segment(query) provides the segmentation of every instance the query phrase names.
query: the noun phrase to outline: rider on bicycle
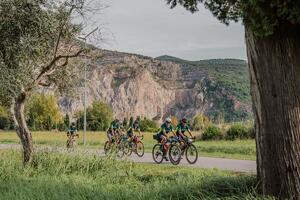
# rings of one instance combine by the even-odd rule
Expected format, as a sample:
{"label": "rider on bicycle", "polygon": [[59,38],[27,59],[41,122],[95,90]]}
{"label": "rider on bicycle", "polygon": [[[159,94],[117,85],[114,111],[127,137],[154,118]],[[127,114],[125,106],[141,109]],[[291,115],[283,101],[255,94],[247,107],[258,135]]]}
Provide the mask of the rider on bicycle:
{"label": "rider on bicycle", "polygon": [[184,141],[188,138],[187,137],[185,133],[186,132],[188,132],[191,138],[195,138],[195,136],[193,136],[193,135],[188,124],[187,123],[187,119],[185,118],[183,118],[177,126],[176,129],[176,134],[180,141]]}
{"label": "rider on bicycle", "polygon": [[117,119],[116,119],[112,121],[108,130],[107,131],[107,136],[110,143],[114,142],[113,141],[113,137],[118,137],[121,131],[121,125],[119,120]]}
{"label": "rider on bicycle", "polygon": [[163,148],[162,147],[163,155],[164,158],[167,162],[168,160],[168,159],[166,155],[167,152],[166,151],[165,144],[167,143],[168,135],[171,131],[175,136],[174,129],[171,123],[171,119],[169,118],[167,118],[163,124],[162,124],[158,134],[157,137],[161,143]]}
{"label": "rider on bicycle", "polygon": [[133,124],[131,124],[127,131],[127,135],[129,143],[130,141],[131,143],[135,135],[134,133],[137,132],[139,133],[139,136],[143,136],[140,129],[139,121],[140,120],[136,119]]}
{"label": "rider on bicycle", "polygon": [[67,133],[67,136],[73,136],[77,135],[77,131],[76,126],[74,122],[72,122],[70,127]]}

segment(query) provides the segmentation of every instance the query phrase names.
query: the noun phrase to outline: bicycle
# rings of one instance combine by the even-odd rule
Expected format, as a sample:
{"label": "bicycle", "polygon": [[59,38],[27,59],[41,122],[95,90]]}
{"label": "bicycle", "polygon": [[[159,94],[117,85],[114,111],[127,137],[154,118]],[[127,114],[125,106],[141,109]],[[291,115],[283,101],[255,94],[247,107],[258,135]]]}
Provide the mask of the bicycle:
{"label": "bicycle", "polygon": [[67,135],[68,139],[66,143],[66,147],[69,149],[72,149],[76,147],[76,141],[75,137],[79,138],[79,134],[72,134],[68,133]]}
{"label": "bicycle", "polygon": [[[162,162],[164,158],[164,154],[167,155],[168,155],[170,161],[173,165],[177,165],[180,163],[181,159],[181,150],[179,146],[175,143],[174,142],[172,138],[168,139],[166,144],[164,146],[160,143],[160,139],[156,137],[158,136],[154,134],[153,138],[158,141],[158,143],[154,145],[153,149],[152,150],[152,156],[154,161],[158,164],[162,163]],[[164,149],[165,147],[165,150],[162,150]],[[165,151],[165,154],[164,152]]]}
{"label": "bicycle", "polygon": [[125,153],[127,156],[131,156],[132,152],[133,152],[139,157],[143,157],[144,155],[144,145],[142,141],[140,140],[143,140],[143,136],[133,136],[133,137],[132,141],[127,141],[125,148]]}
{"label": "bicycle", "polygon": [[122,158],[124,156],[125,152],[124,148],[125,148],[124,142],[127,141],[126,137],[123,137],[125,136],[118,133],[113,136],[111,141],[106,141],[104,145],[104,153],[106,156],[110,154],[114,153],[116,154],[118,158]]}
{"label": "bicycle", "polygon": [[193,143],[195,140],[194,138],[190,138],[186,137],[184,140],[180,140],[178,137],[174,137],[174,142],[180,145],[182,155],[183,157],[185,153],[185,155],[186,159],[189,164],[195,164],[197,162],[198,158],[198,151],[196,147]]}

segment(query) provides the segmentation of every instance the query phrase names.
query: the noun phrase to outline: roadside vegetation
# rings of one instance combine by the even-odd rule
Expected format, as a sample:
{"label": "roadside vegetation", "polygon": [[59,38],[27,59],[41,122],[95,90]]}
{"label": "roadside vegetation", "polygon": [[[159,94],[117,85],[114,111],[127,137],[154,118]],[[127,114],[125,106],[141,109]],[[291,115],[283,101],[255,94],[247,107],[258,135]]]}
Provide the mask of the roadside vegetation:
{"label": "roadside vegetation", "polygon": [[178,199],[203,199],[207,200],[224,199],[245,199],[249,200],[254,199],[269,199],[261,197],[255,193],[256,184],[254,175],[235,173],[216,170],[208,170],[182,167],[180,168],[167,165],[137,164],[129,162],[121,162],[111,159],[101,159],[97,157],[89,157],[76,155],[58,154],[54,154],[50,152],[46,152],[35,154],[31,165],[26,167],[22,167],[21,158],[21,153],[16,151],[0,151],[0,195],[2,199],[11,200],[17,199],[30,200],[41,200],[45,199],[49,200],[68,199],[80,200],[87,199]]}
{"label": "roadside vegetation", "polygon": [[[256,160],[255,141],[250,139],[248,140],[217,140],[205,141],[199,140],[195,142],[195,144],[199,151],[199,156],[214,157],[227,158],[249,160]],[[37,132],[32,132],[33,139],[34,145],[45,146],[60,147],[64,148],[66,144],[67,137],[66,136],[66,132],[60,132],[41,131]],[[87,132],[87,143],[85,148],[100,149],[102,150],[105,142],[107,139],[105,132]],[[19,144],[19,139],[16,134],[12,131],[2,131],[0,134],[0,144]],[[145,151],[150,153],[156,141],[152,139],[154,133],[146,132],[144,134],[144,138],[143,142],[145,146]],[[79,132],[79,138],[77,143],[79,148],[83,148],[82,136],[83,132]]]}

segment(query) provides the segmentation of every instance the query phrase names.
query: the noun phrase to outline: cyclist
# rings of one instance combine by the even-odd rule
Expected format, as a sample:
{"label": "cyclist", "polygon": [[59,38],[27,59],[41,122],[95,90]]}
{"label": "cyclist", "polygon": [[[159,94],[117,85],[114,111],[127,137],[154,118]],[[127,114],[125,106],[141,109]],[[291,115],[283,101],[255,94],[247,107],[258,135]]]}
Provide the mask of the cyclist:
{"label": "cyclist", "polygon": [[190,136],[190,137],[195,139],[195,135],[194,137],[193,135],[188,124],[187,123],[187,119],[185,118],[183,118],[177,126],[176,129],[176,134],[180,141],[185,141],[187,137],[185,133],[186,132],[188,132]]}
{"label": "cyclist", "polygon": [[77,131],[75,123],[73,123],[75,122],[71,123],[71,125],[67,133],[67,136],[73,136],[77,135]]}
{"label": "cyclist", "polygon": [[67,148],[71,147],[73,146],[73,142],[75,142],[75,137],[79,138],[79,134],[78,136],[77,131],[75,123],[73,123],[75,122],[71,123],[71,125],[67,133],[68,140],[67,141]]}
{"label": "cyclist", "polygon": [[161,142],[162,146],[162,150],[164,159],[167,161],[168,161],[168,159],[166,155],[167,146],[166,145],[168,137],[168,135],[171,131],[175,136],[174,129],[171,123],[171,119],[170,118],[166,118],[165,122],[162,124],[158,134],[157,135],[158,140]]}
{"label": "cyclist", "polygon": [[131,124],[128,130],[127,131],[127,135],[129,143],[130,141],[131,143],[133,139],[135,134],[133,133],[138,132],[139,134],[139,136],[143,136],[140,129],[139,121],[137,118],[132,125]]}
{"label": "cyclist", "polygon": [[121,127],[120,122],[118,119],[116,119],[112,121],[108,130],[107,131],[107,136],[110,143],[114,142],[113,141],[113,137],[118,137],[121,131]]}

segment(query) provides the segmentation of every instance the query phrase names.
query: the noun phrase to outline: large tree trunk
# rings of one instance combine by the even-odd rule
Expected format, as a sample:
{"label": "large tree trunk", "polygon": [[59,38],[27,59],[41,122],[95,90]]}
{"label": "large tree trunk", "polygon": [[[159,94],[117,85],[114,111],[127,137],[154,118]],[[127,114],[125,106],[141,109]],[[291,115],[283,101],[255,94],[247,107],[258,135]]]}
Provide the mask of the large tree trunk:
{"label": "large tree trunk", "polygon": [[23,160],[24,164],[28,164],[32,161],[33,151],[32,135],[27,126],[26,119],[25,121],[24,109],[26,97],[26,93],[22,93],[19,97],[15,98],[12,107],[12,112],[15,124],[17,135],[19,136],[23,149]]}
{"label": "large tree trunk", "polygon": [[256,125],[257,163],[257,175],[262,194],[276,196],[282,199],[287,197],[293,199],[300,199],[300,26],[288,24],[281,25],[272,36],[263,37],[259,37],[253,34],[250,30],[246,28],[246,40],[251,82],[251,89]]}

